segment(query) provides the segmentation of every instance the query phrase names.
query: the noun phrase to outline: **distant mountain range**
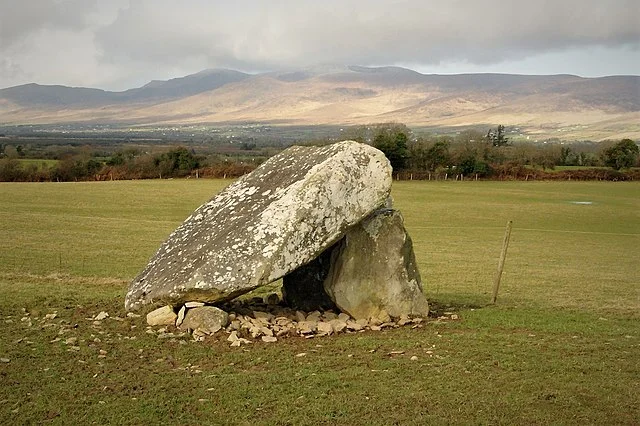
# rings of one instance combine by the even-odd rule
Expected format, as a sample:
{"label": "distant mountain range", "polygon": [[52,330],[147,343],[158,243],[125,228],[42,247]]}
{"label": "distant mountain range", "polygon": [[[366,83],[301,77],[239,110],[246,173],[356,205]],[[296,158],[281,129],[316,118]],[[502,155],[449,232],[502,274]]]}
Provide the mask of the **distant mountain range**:
{"label": "distant mountain range", "polygon": [[499,124],[520,128],[523,134],[538,137],[556,136],[565,139],[640,138],[640,76],[615,76],[596,78],[583,78],[571,75],[538,76],[497,74],[427,75],[400,67],[380,67],[340,66],[255,74],[223,69],[213,69],[166,81],[153,81],[141,87],[119,92],[111,92],[98,89],[28,84],[0,90],[0,124],[34,124],[91,123],[133,125],[177,125],[203,123],[263,123],[304,125],[317,124],[364,124],[395,121],[412,126],[445,127],[491,126]]}

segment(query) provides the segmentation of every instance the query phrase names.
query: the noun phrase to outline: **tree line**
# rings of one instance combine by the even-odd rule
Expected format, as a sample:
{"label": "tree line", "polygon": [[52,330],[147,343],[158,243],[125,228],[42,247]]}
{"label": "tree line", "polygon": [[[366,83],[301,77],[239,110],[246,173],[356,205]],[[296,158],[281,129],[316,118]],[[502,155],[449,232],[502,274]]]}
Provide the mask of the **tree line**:
{"label": "tree line", "polygon": [[191,176],[233,178],[238,177],[251,171],[265,159],[260,157],[247,157],[220,155],[199,155],[192,149],[181,146],[158,152],[146,152],[136,148],[119,150],[107,157],[100,157],[86,151],[66,156],[59,160],[45,162],[31,161],[27,163],[18,156],[13,155],[0,158],[0,181],[11,182],[81,181],[94,180],[108,180],[180,178]]}
{"label": "tree line", "polygon": [[[352,127],[342,134],[341,139],[351,139],[370,144],[383,151],[390,161],[396,175],[420,178],[444,176],[462,176],[487,179],[511,177],[517,179],[526,179],[530,176],[551,177],[547,172],[561,166],[575,166],[609,168],[609,173],[599,170],[574,172],[576,177],[587,179],[636,179],[640,178],[639,150],[637,143],[629,139],[597,143],[548,144],[516,142],[511,141],[504,126],[500,125],[485,132],[467,130],[453,136],[417,135],[404,124],[386,123],[376,125]],[[0,181],[63,181],[177,178],[190,176],[234,178],[246,174],[275,152],[255,152],[251,149],[242,149],[234,153],[198,154],[195,149],[182,146],[148,152],[143,148],[124,148],[109,152],[83,147],[58,148],[60,157],[51,163],[24,162],[25,150],[20,146],[0,145]],[[330,138],[320,141],[307,141],[308,144],[331,143]]]}
{"label": "tree line", "polygon": [[[351,135],[353,139],[370,143],[385,153],[395,172],[421,172],[446,174],[450,176],[470,176],[486,178],[498,177],[513,171],[522,174],[528,170],[550,171],[560,166],[607,167],[617,172],[622,171],[628,172],[633,168],[640,167],[640,158],[638,144],[629,139],[591,144],[562,144],[514,143],[509,140],[502,125],[485,133],[471,130],[462,132],[455,136],[415,136],[409,128],[401,124],[382,124],[384,125],[362,127]],[[614,173],[610,176],[620,176]]]}

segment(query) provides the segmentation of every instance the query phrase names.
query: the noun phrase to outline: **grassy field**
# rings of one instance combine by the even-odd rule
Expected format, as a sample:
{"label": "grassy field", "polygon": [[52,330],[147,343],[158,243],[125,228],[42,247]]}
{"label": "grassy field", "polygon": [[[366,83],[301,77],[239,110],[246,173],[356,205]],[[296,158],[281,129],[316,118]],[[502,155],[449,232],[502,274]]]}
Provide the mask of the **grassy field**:
{"label": "grassy field", "polygon": [[20,164],[22,167],[26,167],[35,165],[39,169],[48,169],[53,167],[58,164],[59,160],[51,159],[19,159]]}
{"label": "grassy field", "polygon": [[[229,182],[206,180],[146,181],[31,184],[0,184],[0,359],[0,424],[52,423],[57,424],[347,424],[639,424],[640,415],[640,183],[515,182],[404,182],[394,184],[393,196],[411,234],[429,299],[437,310],[456,311],[459,321],[430,321],[425,326],[313,339],[289,338],[274,344],[259,343],[230,349],[224,335],[197,344],[187,337],[162,341],[148,332],[143,318],[126,318],[122,305],[128,281],[141,270],[162,241],[194,209]],[[497,306],[487,304],[507,219],[515,222]],[[91,319],[104,310],[111,318],[95,324]]]}

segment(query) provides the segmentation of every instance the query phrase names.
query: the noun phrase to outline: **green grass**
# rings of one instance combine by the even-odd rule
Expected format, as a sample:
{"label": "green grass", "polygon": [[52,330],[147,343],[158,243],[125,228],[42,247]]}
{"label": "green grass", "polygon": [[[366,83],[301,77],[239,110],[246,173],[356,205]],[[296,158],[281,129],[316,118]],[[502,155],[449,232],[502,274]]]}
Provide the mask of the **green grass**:
{"label": "green grass", "polygon": [[40,170],[49,169],[55,166],[59,161],[54,159],[19,159],[19,162],[22,167],[27,167],[32,165],[36,165]]}
{"label": "green grass", "polygon": [[[640,418],[640,287],[638,276],[640,237],[640,184],[592,182],[405,182],[394,184],[393,196],[411,234],[429,299],[438,310],[456,310],[460,321],[433,321],[418,329],[405,328],[308,340],[289,337],[274,344],[257,343],[240,348],[229,348],[224,335],[197,344],[186,337],[162,340],[146,333],[144,318],[125,318],[122,302],[128,281],[137,274],[167,235],[196,207],[229,182],[206,180],[175,180],[44,184],[0,184],[0,323],[0,357],[11,360],[0,364],[0,424],[42,423],[67,424],[363,424],[637,424]],[[487,305],[507,219],[515,221],[497,306]],[[114,318],[95,324],[89,319],[104,309]],[[75,344],[63,343],[69,336],[78,338]],[[55,312],[57,318],[44,320],[44,314]],[[403,355],[387,354],[402,349]]]}

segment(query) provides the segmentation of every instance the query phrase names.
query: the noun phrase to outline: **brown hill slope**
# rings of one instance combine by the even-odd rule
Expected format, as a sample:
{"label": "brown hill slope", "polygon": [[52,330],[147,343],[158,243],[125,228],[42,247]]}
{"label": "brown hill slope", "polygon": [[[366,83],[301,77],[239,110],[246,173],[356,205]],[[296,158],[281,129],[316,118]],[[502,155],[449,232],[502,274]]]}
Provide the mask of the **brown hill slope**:
{"label": "brown hill slope", "polygon": [[158,82],[124,92],[106,92],[100,90],[31,85],[0,90],[0,124],[40,124],[89,122],[155,125],[236,122],[263,122],[293,124],[362,124],[385,121],[397,121],[411,125],[440,127],[503,124],[520,127],[523,133],[542,137],[557,136],[567,139],[640,138],[640,76],[617,76],[598,78],[582,78],[570,75],[532,76],[494,74],[426,75],[402,68],[337,67],[329,69],[312,69],[280,73],[249,75],[226,70],[214,70],[164,82]]}

